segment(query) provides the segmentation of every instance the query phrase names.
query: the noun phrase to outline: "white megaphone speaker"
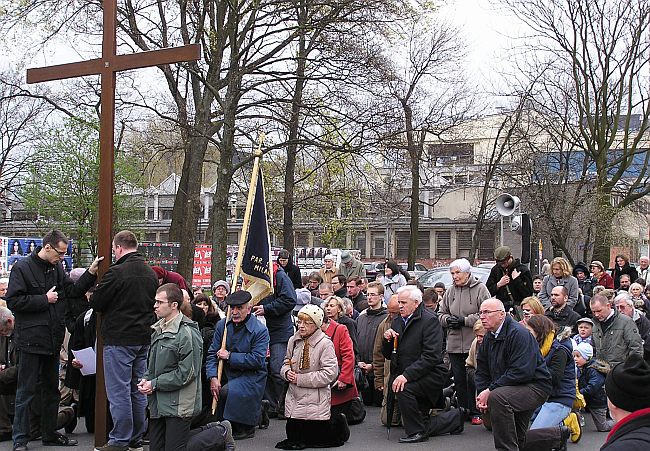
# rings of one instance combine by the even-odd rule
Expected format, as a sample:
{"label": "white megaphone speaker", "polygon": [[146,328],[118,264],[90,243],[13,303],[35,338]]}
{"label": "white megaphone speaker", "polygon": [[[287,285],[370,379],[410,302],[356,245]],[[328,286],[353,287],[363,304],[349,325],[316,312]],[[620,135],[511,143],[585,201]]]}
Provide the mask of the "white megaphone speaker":
{"label": "white megaphone speaker", "polygon": [[503,216],[511,216],[516,210],[520,204],[520,200],[517,196],[513,196],[507,193],[502,193],[496,200],[496,208],[499,214]]}

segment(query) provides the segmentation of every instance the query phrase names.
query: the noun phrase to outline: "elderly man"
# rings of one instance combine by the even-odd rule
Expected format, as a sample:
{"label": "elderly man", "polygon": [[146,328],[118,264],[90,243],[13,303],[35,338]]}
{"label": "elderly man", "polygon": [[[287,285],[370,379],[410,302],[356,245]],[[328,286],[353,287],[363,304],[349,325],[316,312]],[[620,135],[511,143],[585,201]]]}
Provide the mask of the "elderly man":
{"label": "elderly man", "polygon": [[551,375],[539,351],[539,346],[532,334],[505,312],[504,304],[499,300],[494,298],[483,301],[479,315],[482,324],[487,332],[477,354],[477,366],[475,376],[475,382],[478,395],[476,399],[477,407],[489,416],[492,427],[495,448],[501,450],[516,450],[523,449],[526,439],[526,431],[533,412],[546,401],[551,391]]}
{"label": "elderly man", "polygon": [[221,311],[226,312],[227,306],[225,303],[225,298],[230,291],[230,284],[224,280],[217,280],[213,285],[212,289],[213,295],[212,300]]}
{"label": "elderly man", "polygon": [[337,270],[334,265],[334,258],[332,254],[328,254],[323,258],[324,266],[318,271],[323,283],[331,283],[332,277],[337,274]]}
{"label": "elderly man", "polygon": [[344,276],[346,280],[355,277],[366,278],[366,271],[364,266],[362,262],[356,259],[348,252],[344,251],[341,255],[341,263],[339,266],[338,273]]}
{"label": "elderly man", "polygon": [[184,299],[180,288],[174,283],[165,283],[156,291],[154,309],[159,321],[152,325],[151,346],[148,358],[148,370],[138,385],[138,391],[148,396],[150,450],[170,451],[186,449],[192,417],[201,411],[201,385],[200,370],[202,362],[202,337],[197,324],[183,315],[179,310]]}
{"label": "elderly man", "polygon": [[621,313],[633,319],[637,327],[643,343],[644,354],[644,359],[650,362],[650,320],[638,310],[634,308],[634,302],[630,295],[626,293],[621,293],[615,297],[614,302],[617,310]]}
{"label": "elderly man", "polygon": [[644,280],[646,287],[650,282],[650,260],[648,256],[643,256],[639,258],[638,277]]}
{"label": "elderly man", "polygon": [[[206,362],[206,374],[210,382],[210,389],[214,398],[218,401],[219,415],[232,423],[233,438],[237,440],[255,437],[255,427],[260,421],[261,406],[266,384],[267,374],[265,359],[270,340],[268,329],[252,314],[251,295],[248,291],[238,291],[227,296],[225,300],[231,309],[231,317],[227,324],[225,318],[221,319],[216,327],[212,343],[209,349]],[[223,361],[224,368],[222,381],[217,379],[218,361]],[[226,348],[221,350],[223,333],[227,327]]]}
{"label": "elderly man", "polygon": [[4,277],[0,279],[0,306],[2,306],[6,307],[6,302],[4,298],[5,298],[7,291],[9,280],[8,278]]}
{"label": "elderly man", "polygon": [[601,294],[597,294],[592,297],[590,304],[593,315],[594,325],[592,333],[593,344],[596,352],[595,357],[606,361],[612,366],[623,362],[632,354],[643,355],[642,341],[637,327],[632,318],[622,314],[612,308],[609,299]]}
{"label": "elderly man", "polygon": [[64,318],[68,298],[81,296],[94,284],[100,259],[96,259],[76,284],[66,275],[62,263],[68,247],[68,239],[61,231],[53,230],[45,235],[40,246],[31,254],[15,263],[11,273],[6,300],[16,319],[14,337],[19,354],[18,381],[13,432],[14,451],[26,451],[29,434],[29,407],[37,396],[41,403],[42,441],[45,446],[75,446],[77,442],[55,431],[57,414],[60,398],[59,385],[59,356],[65,333]]}
{"label": "elderly man", "polygon": [[568,296],[568,290],[563,286],[555,286],[551,292],[551,306],[546,313],[546,316],[550,318],[554,322],[557,327],[570,327],[574,333],[577,332],[576,327],[577,322],[580,318],[580,315],[574,311],[572,307],[567,304]]}
{"label": "elderly man", "polygon": [[487,288],[492,296],[502,301],[507,310],[519,306],[523,299],[533,294],[533,287],[532,276],[527,266],[522,264],[519,259],[515,259],[512,255],[510,247],[506,246],[502,246],[495,249],[494,256],[497,263],[492,269],[486,283]]}
{"label": "elderly man", "polygon": [[329,283],[324,282],[319,285],[318,292],[318,297],[323,301],[329,297],[334,295],[334,292],[331,284]]}
{"label": "elderly man", "polygon": [[428,440],[429,425],[425,420],[430,409],[437,405],[441,396],[446,371],[442,361],[442,328],[436,316],[422,305],[422,293],[416,286],[408,285],[398,289],[398,300],[400,316],[392,320],[391,328],[385,331],[382,346],[382,353],[385,358],[391,360],[391,385],[389,389],[395,392],[405,431],[407,435],[399,439],[399,443],[416,443]]}
{"label": "elderly man", "polygon": [[619,287],[617,291],[619,293],[624,292],[628,292],[632,282],[629,274],[623,274],[620,276],[619,283]]}

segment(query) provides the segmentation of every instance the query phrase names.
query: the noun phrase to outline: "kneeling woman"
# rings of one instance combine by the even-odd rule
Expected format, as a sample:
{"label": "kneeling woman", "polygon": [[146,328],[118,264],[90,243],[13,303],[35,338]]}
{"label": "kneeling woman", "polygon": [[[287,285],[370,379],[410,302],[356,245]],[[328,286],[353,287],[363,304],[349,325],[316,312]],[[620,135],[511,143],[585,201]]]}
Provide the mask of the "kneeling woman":
{"label": "kneeling woman", "polygon": [[330,384],[337,379],[338,366],[333,343],[320,329],[323,321],[323,310],[314,305],[306,305],[298,313],[298,330],[288,343],[286,356],[280,374],[289,384],[285,401],[286,429],[287,439],[276,444],[276,448],[289,450],[304,449],[308,447],[334,447],[343,445],[349,437],[349,429],[343,413],[330,418],[330,407],[331,397]]}

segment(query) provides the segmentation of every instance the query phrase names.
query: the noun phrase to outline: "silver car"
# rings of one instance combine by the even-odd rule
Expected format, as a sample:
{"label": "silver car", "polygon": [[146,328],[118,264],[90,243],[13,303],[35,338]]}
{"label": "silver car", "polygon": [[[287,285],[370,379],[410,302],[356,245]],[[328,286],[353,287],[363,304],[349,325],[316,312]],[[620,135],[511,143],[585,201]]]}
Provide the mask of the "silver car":
{"label": "silver car", "polygon": [[[442,266],[430,270],[418,278],[418,281],[422,284],[424,288],[431,288],[438,282],[444,283],[445,287],[448,288],[452,286],[453,280],[448,266]],[[471,267],[471,274],[480,280],[484,284],[487,282],[491,269],[482,267]]]}

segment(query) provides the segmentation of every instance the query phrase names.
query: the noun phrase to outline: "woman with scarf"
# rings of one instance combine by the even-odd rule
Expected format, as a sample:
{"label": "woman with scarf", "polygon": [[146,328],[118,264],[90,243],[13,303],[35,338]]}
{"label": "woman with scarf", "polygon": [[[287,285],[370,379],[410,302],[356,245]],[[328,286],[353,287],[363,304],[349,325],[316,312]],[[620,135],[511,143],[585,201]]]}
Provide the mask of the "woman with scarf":
{"label": "woman with scarf", "polygon": [[322,309],[314,305],[306,305],[298,313],[297,332],[289,339],[285,360],[280,372],[282,378],[289,383],[285,400],[286,430],[287,438],[277,443],[274,448],[289,450],[298,450],[310,447],[340,447],[349,439],[349,429],[344,415],[331,416],[330,408],[331,400],[331,392],[330,385],[337,379],[338,367],[333,343],[321,330],[324,315]]}

